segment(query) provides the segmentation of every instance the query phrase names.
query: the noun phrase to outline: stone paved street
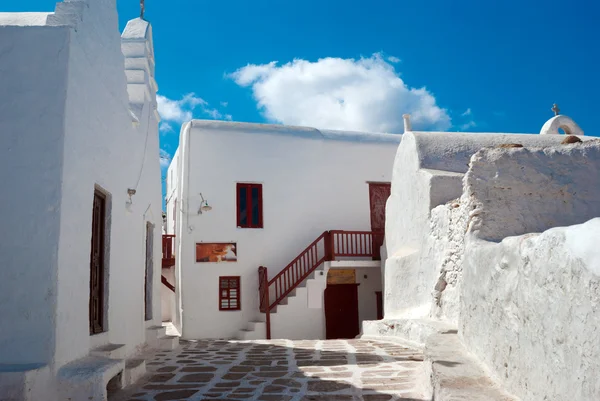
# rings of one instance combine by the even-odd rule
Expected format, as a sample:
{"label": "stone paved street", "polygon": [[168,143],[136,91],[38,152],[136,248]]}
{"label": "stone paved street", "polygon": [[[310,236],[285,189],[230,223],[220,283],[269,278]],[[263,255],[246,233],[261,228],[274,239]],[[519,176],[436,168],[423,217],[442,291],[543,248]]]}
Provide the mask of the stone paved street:
{"label": "stone paved street", "polygon": [[246,342],[228,341],[214,341],[182,342],[179,349],[169,352],[159,352],[147,361],[148,376],[132,388],[128,388],[110,397],[109,401],[224,400],[291,401],[340,401],[353,400],[376,401],[392,400],[403,401],[425,401],[426,382],[429,378],[424,374],[422,353],[394,343],[365,340],[294,341],[287,340]]}

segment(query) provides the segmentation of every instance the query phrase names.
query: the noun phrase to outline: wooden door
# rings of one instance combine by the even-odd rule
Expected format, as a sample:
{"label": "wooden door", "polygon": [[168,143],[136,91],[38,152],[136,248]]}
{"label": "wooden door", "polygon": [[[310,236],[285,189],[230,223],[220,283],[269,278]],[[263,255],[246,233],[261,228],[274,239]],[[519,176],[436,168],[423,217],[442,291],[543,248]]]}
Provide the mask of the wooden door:
{"label": "wooden door", "polygon": [[391,183],[369,183],[370,214],[371,222],[371,230],[375,233],[379,233],[379,235],[374,235],[372,243],[373,257],[376,261],[380,259],[380,247],[382,246],[385,232],[385,212],[386,202],[390,195],[391,189]]}
{"label": "wooden door", "polygon": [[358,298],[358,284],[338,284],[327,286],[324,292],[324,299],[326,326],[326,339],[351,339],[356,337],[359,333]]}
{"label": "wooden door", "polygon": [[153,263],[153,253],[154,224],[147,222],[146,225],[146,247],[145,270],[144,302],[145,308],[145,320],[147,321],[152,319],[153,315],[152,305]]}
{"label": "wooden door", "polygon": [[105,227],[106,197],[100,192],[96,191],[94,194],[93,207],[91,244],[90,265],[90,287],[89,310],[89,324],[90,334],[96,334],[104,331],[104,265]]}
{"label": "wooden door", "polygon": [[377,316],[377,320],[382,320],[383,318],[383,306],[382,291],[376,291],[376,300]]}

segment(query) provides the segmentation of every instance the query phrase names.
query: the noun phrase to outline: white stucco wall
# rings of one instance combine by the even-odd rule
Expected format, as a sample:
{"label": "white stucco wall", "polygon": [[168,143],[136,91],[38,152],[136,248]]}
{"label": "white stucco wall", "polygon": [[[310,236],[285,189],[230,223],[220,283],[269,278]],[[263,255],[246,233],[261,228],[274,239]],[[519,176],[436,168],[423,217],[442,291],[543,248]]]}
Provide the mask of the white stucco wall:
{"label": "white stucco wall", "polygon": [[[148,83],[139,124],[133,124],[130,99],[118,25],[115,0],[95,0],[82,5],[58,3],[56,13],[49,14],[47,23],[55,26],[0,27],[0,52],[2,56],[1,92],[7,94],[0,99],[0,126],[3,141],[1,163],[5,163],[1,173],[4,189],[0,197],[3,208],[3,224],[0,253],[6,257],[3,267],[4,276],[0,283],[0,314],[10,322],[6,329],[0,329],[0,363],[41,363],[50,365],[53,374],[66,363],[87,355],[91,349],[105,343],[125,344],[127,356],[133,355],[145,341],[145,327],[160,324],[161,199],[158,148],[158,117],[155,107],[155,89]],[[108,210],[110,251],[106,263],[108,267],[108,332],[90,337],[88,324],[90,244],[93,193],[96,185],[109,193]],[[144,321],[145,230],[146,222],[154,222],[153,321]],[[136,188],[132,206],[126,209],[127,188]],[[49,388],[45,399],[53,399]]]}
{"label": "white stucco wall", "polygon": [[[159,166],[157,116],[152,92],[146,100],[136,129],[133,125],[123,56],[114,0],[107,0],[90,4],[84,15],[84,24],[79,29],[70,49],[68,94],[65,121],[65,149],[74,151],[65,151],[62,208],[59,260],[59,277],[57,343],[56,364],[61,364],[76,357],[84,356],[90,349],[105,343],[126,344],[129,355],[145,342],[144,301],[145,250],[145,226],[147,220],[155,224],[154,235],[153,322],[160,325],[161,217],[160,170]],[[89,256],[90,250],[89,232],[94,185],[97,185],[110,194],[110,247],[108,263],[108,332],[89,337],[88,308],[89,287],[80,284],[89,282]],[[126,208],[128,187],[136,189],[132,205]]]}
{"label": "white stucco wall", "polygon": [[[387,203],[386,240],[388,257],[386,261],[384,277],[384,307],[385,319],[434,317],[457,323],[458,313],[458,299],[460,280],[460,255],[464,242],[461,233],[467,220],[460,209],[462,202],[456,201],[463,192],[463,177],[468,169],[471,156],[481,149],[496,147],[502,144],[520,144],[528,147],[558,145],[565,136],[553,135],[509,134],[474,134],[419,132],[405,133],[396,155],[393,171],[392,191]],[[435,286],[445,282],[448,290],[441,293],[439,305],[434,296]],[[485,199],[489,200],[501,195],[486,192]],[[448,276],[445,280],[442,274],[445,270]],[[584,212],[585,216],[591,217],[590,213]],[[508,150],[515,152],[524,149]]]}
{"label": "white stucco wall", "polygon": [[[64,120],[68,59],[69,29],[39,26],[33,27],[0,26],[0,52],[1,56],[0,91],[4,95],[0,97],[0,178],[2,185],[0,200],[3,225],[0,229],[0,254],[3,258],[0,285],[0,313],[5,323],[0,330],[0,364],[31,363],[50,364],[54,351],[54,334],[57,284],[58,250],[61,208],[61,182],[63,171]],[[40,74],[40,65],[45,69]]]}
{"label": "white stucco wall", "polygon": [[[303,128],[250,124],[194,121],[188,136],[184,125],[179,149],[181,186],[176,197],[183,200],[177,221],[179,243],[177,263],[182,279],[183,338],[232,337],[251,320],[258,318],[258,267],[262,265],[269,267],[269,277],[273,277],[325,230],[370,230],[369,181],[386,182],[391,181],[391,165],[400,137],[385,135],[346,134]],[[263,183],[264,229],[237,229],[236,224],[236,182]],[[195,263],[195,242],[237,242],[238,261],[234,263]],[[237,312],[218,312],[218,276],[242,276],[242,310]],[[214,209],[199,216],[200,192]]]}
{"label": "white stucco wall", "polygon": [[465,193],[462,200],[467,206],[470,221],[463,267],[463,280],[460,303],[460,331],[468,348],[488,365],[509,391],[525,400],[597,400],[600,396],[600,385],[597,379],[600,369],[600,349],[595,334],[600,321],[600,256],[596,242],[600,231],[600,219],[592,219],[584,224],[548,230],[542,233],[507,237],[498,243],[484,240],[502,235],[515,235],[554,225],[568,225],[582,222],[593,216],[600,216],[600,198],[597,187],[600,177],[600,143],[593,141],[585,144],[563,145],[542,149],[486,149],[473,156],[470,170],[465,177]]}

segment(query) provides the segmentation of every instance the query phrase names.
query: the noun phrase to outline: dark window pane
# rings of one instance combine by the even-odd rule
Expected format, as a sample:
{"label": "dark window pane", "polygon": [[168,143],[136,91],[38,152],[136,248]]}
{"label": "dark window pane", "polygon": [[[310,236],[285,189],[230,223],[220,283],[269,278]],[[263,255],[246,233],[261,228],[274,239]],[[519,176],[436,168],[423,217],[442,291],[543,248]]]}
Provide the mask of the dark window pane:
{"label": "dark window pane", "polygon": [[243,226],[247,226],[248,224],[247,211],[247,188],[242,186],[241,185],[238,189],[239,193],[239,202],[238,209],[239,207],[240,225]]}
{"label": "dark window pane", "polygon": [[251,195],[252,209],[251,218],[252,218],[251,222],[252,226],[256,227],[259,226],[259,188],[257,187],[252,187],[251,190]]}

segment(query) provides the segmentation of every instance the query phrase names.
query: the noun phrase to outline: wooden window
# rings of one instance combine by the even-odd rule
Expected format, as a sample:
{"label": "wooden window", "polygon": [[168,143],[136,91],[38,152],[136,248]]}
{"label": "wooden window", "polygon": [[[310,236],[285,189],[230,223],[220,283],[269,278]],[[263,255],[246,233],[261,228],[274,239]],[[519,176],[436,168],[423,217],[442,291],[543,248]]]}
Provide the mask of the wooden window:
{"label": "wooden window", "polygon": [[237,192],[237,226],[241,228],[263,228],[263,209],[262,188],[262,184],[254,184],[238,183],[236,188]]}
{"label": "wooden window", "polygon": [[90,265],[90,286],[89,309],[89,326],[90,334],[97,334],[105,331],[104,324],[105,319],[104,314],[105,293],[104,289],[105,281],[105,265],[104,261],[105,243],[105,227],[106,205],[106,198],[104,194],[99,191],[95,191],[93,201],[92,231],[91,240]]}
{"label": "wooden window", "polygon": [[224,276],[219,278],[219,310],[223,311],[234,310],[241,310],[240,299],[240,276]]}

